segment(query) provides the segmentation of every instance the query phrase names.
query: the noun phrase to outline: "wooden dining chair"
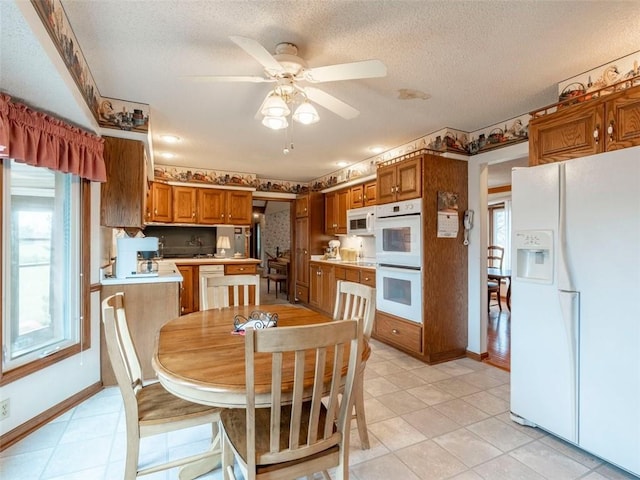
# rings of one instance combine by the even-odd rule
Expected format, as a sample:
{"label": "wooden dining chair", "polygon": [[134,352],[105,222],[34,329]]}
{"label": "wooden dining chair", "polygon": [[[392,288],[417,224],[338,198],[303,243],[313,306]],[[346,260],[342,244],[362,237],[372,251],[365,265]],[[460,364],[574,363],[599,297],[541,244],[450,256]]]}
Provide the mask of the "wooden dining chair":
{"label": "wooden dining chair", "polygon": [[[221,413],[223,444],[223,478],[235,480],[233,462],[234,456],[246,480],[290,480],[302,477],[310,478],[317,472],[322,472],[325,479],[329,480],[328,469],[335,468],[334,479],[348,480],[349,433],[353,391],[362,350],[362,325],[356,319],[313,325],[246,330],[245,338],[245,364],[247,395],[247,409],[224,409]],[[255,408],[256,378],[263,378],[271,373],[271,408]],[[271,356],[271,372],[255,371],[254,360],[265,355]],[[294,357],[294,369],[282,370],[284,356]],[[313,385],[303,385],[305,372],[315,372]],[[344,371],[344,359],[348,359],[348,369]]]}
{"label": "wooden dining chair", "polygon": [[[338,280],[336,288],[336,298],[333,316],[334,320],[359,319],[363,324],[363,336],[368,341],[371,335],[375,316],[376,300],[376,292],[375,288],[353,282]],[[364,375],[366,362],[362,361],[358,370],[354,392],[354,400],[355,418],[357,425],[362,449],[370,449],[364,404]]]}
{"label": "wooden dining chair", "polygon": [[[492,245],[488,246],[487,263],[488,268],[493,268],[502,269],[504,253],[504,248],[500,246]],[[501,281],[490,277],[487,282],[488,296],[488,309],[490,309],[491,299],[492,294],[496,294],[497,301],[500,311],[502,311],[500,292]]]}
{"label": "wooden dining chair", "polygon": [[205,310],[213,308],[225,308],[230,306],[253,305],[260,305],[260,279],[259,275],[201,275],[200,296],[200,310]]}
{"label": "wooden dining chair", "polygon": [[[102,316],[105,338],[109,357],[124,403],[127,445],[124,480],[132,480],[140,476],[208,459],[210,464],[214,464],[221,453],[219,428],[220,409],[189,402],[173,395],[164,389],[160,383],[143,384],[140,363],[127,324],[124,303],[124,294],[120,292],[108,297],[102,301]],[[196,426],[209,423],[212,427],[212,440],[211,447],[202,453],[155,464],[141,468],[139,456],[141,438]]]}

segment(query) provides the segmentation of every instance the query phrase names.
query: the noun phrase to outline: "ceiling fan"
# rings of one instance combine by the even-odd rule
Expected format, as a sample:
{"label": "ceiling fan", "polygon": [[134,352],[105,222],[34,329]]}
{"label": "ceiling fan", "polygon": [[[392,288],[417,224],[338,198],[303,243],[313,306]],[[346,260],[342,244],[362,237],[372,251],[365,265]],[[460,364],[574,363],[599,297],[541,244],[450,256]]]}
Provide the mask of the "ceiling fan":
{"label": "ceiling fan", "polygon": [[275,54],[271,54],[258,42],[249,38],[238,36],[230,36],[231,40],[261,64],[264,68],[264,76],[196,76],[191,78],[201,81],[220,82],[276,83],[276,85],[266,96],[256,115],[257,118],[264,117],[262,123],[269,128],[276,129],[286,128],[288,124],[286,118],[291,112],[290,107],[296,107],[293,119],[304,124],[315,123],[319,118],[316,110],[309,101],[314,102],[346,119],[351,119],[359,116],[359,111],[341,100],[313,86],[304,86],[300,83],[313,84],[327,82],[382,77],[386,76],[387,68],[380,60],[369,60],[310,68],[304,59],[298,56],[297,46],[291,43],[285,42],[276,45]]}

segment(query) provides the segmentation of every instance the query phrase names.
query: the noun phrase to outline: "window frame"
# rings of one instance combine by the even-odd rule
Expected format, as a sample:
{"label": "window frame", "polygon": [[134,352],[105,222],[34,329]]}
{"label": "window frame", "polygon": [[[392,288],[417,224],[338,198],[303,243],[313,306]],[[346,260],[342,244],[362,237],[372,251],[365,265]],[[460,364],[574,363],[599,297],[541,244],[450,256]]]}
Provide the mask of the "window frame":
{"label": "window frame", "polygon": [[[91,185],[88,180],[80,179],[79,192],[80,210],[79,214],[80,232],[78,258],[80,268],[79,319],[80,324],[78,326],[80,333],[78,342],[54,352],[47,356],[29,362],[6,371],[0,368],[0,386],[2,386],[35,373],[91,347],[90,282],[90,255],[91,233]],[[5,158],[0,160],[0,235],[4,236],[4,218],[5,214],[4,207],[4,178],[5,162],[10,160]],[[0,345],[4,345],[3,341],[4,329],[4,312],[0,308]],[[0,274],[0,292],[4,287],[4,276]],[[0,272],[4,261],[4,250],[0,255]]]}
{"label": "window frame", "polygon": [[[488,206],[488,239],[487,237],[488,245],[499,245],[498,243],[495,243],[494,232],[495,231],[494,226],[494,210],[502,210],[506,212],[506,206],[504,202],[497,202]],[[501,245],[501,246],[505,247],[505,245]]]}

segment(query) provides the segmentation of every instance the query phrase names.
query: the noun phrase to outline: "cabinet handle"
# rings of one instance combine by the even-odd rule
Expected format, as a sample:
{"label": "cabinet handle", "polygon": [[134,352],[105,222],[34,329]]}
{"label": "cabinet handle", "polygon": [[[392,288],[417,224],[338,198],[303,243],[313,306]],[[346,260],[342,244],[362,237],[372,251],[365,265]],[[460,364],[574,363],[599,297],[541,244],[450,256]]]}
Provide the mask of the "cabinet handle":
{"label": "cabinet handle", "polygon": [[158,211],[157,213],[157,209],[154,209],[154,214],[157,215]]}
{"label": "cabinet handle", "polygon": [[225,214],[223,214],[225,213],[221,214],[221,218],[224,218]]}
{"label": "cabinet handle", "polygon": [[595,143],[598,144],[599,142],[599,126],[596,126],[596,127],[593,133],[593,138],[595,139]]}
{"label": "cabinet handle", "polygon": [[607,132],[609,136],[609,141],[613,141],[614,125],[613,119],[609,125],[607,129]]}
{"label": "cabinet handle", "polygon": [[239,269],[240,271],[244,271],[245,270],[244,267],[240,267]]}
{"label": "cabinet handle", "polygon": [[369,277],[365,277],[364,281],[365,279],[365,281],[369,281]]}
{"label": "cabinet handle", "polygon": [[194,211],[192,214],[193,219],[194,217],[195,219],[196,214]]}
{"label": "cabinet handle", "polygon": [[400,332],[396,329],[392,329],[392,332],[391,333],[395,335],[399,334]]}

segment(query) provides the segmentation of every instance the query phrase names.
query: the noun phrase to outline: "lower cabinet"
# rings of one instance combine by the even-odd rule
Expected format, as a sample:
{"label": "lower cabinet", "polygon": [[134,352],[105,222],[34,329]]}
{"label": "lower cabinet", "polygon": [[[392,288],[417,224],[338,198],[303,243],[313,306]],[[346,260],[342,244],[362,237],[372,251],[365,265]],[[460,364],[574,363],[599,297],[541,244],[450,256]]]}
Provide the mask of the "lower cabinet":
{"label": "lower cabinet", "polygon": [[198,278],[199,274],[199,269],[197,265],[176,265],[183,279],[180,295],[180,314],[182,315],[194,312],[199,310],[199,282]]}
{"label": "lower cabinet", "polygon": [[385,342],[418,354],[422,353],[422,325],[408,321],[398,317],[377,311],[374,327],[374,336]]}
{"label": "lower cabinet", "polygon": [[[150,362],[153,356],[156,333],[164,323],[179,316],[179,282],[102,285],[101,295],[102,300],[118,292],[124,292],[128,327],[141,364],[142,374],[142,379],[155,379],[155,373]],[[102,325],[101,328],[101,348],[100,359],[102,383],[106,386],[116,385],[116,379],[108,355]]]}
{"label": "lower cabinet", "polygon": [[336,286],[335,275],[335,269],[333,265],[319,262],[310,262],[310,278],[309,301],[310,306],[328,315],[332,315],[334,306]]}

